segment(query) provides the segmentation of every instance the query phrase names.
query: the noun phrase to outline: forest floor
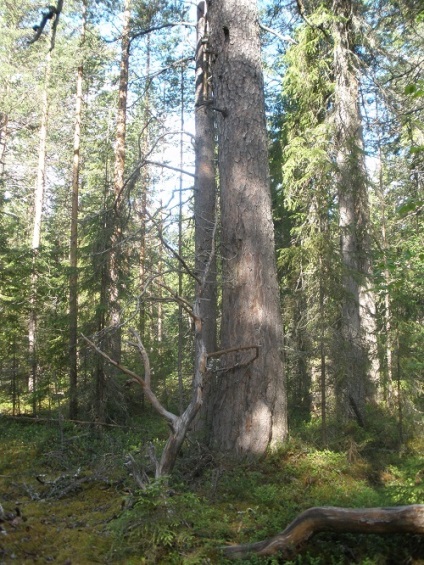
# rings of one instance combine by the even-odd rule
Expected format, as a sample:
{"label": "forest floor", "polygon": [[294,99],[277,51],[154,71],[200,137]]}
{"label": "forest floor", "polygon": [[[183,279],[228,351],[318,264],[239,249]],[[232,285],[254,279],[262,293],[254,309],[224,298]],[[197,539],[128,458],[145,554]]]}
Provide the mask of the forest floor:
{"label": "forest floor", "polygon": [[[173,477],[167,482],[152,482],[142,489],[134,482],[133,473],[142,460],[144,446],[139,439],[148,435],[151,441],[160,444],[162,431],[159,426],[156,436],[151,429],[127,430],[109,428],[100,434],[83,426],[57,422],[47,423],[1,417],[0,424],[0,565],[53,563],[61,565],[110,564],[225,564],[218,547],[263,539],[278,533],[303,510],[313,506],[373,507],[424,503],[424,438],[410,439],[399,451],[390,435],[376,437],[357,430],[349,430],[330,447],[319,447],[318,434],[311,424],[308,434],[291,439],[284,447],[260,460],[234,464],[226,458],[216,459],[194,444],[183,453]],[[253,557],[244,562],[325,565],[357,563],[365,564],[424,565],[424,537],[410,535],[388,536],[340,534],[318,534],[289,561]]]}

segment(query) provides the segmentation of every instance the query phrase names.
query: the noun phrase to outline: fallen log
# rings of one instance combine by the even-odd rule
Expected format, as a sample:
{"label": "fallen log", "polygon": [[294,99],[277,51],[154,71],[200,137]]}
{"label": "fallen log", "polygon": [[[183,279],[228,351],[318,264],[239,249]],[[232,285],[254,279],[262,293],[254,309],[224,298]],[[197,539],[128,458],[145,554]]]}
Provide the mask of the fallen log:
{"label": "fallen log", "polygon": [[333,532],[375,534],[404,533],[424,535],[424,505],[417,504],[404,506],[383,508],[362,508],[358,509],[334,507],[314,507],[307,510],[298,516],[280,533],[269,539],[253,543],[229,546],[221,548],[225,557],[232,559],[244,558],[253,553],[262,556],[274,555],[279,552],[286,558],[292,557],[300,546],[314,535],[321,532]]}

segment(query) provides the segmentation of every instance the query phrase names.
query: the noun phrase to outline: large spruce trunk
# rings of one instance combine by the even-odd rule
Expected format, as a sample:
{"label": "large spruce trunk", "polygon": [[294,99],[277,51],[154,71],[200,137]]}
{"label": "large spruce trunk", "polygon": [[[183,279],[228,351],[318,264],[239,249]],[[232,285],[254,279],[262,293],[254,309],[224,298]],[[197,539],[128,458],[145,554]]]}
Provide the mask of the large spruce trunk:
{"label": "large spruce trunk", "polygon": [[287,431],[285,386],[281,355],[282,339],[282,328],[275,261],[263,85],[256,4],[254,0],[213,0],[209,7],[209,13],[214,103],[218,121],[219,161],[222,225],[222,274],[223,278],[221,344],[221,349],[255,345],[259,346],[259,357],[251,363],[252,351],[243,351],[221,356],[221,367],[213,377],[215,389],[211,429],[213,446],[223,451],[230,451],[236,454],[263,454],[268,446],[284,440]]}
{"label": "large spruce trunk", "polygon": [[359,90],[358,73],[356,67],[356,56],[353,51],[354,43],[354,31],[352,25],[352,16],[353,3],[349,0],[338,0],[333,3],[333,9],[336,16],[333,27],[334,47],[335,98],[334,109],[335,145],[339,208],[340,248],[343,271],[343,297],[341,311],[341,373],[338,382],[338,400],[341,413],[345,415],[350,412],[363,425],[366,400],[375,398],[378,373],[375,327],[375,307],[373,295],[369,287],[370,281],[371,267],[367,184],[359,103]]}

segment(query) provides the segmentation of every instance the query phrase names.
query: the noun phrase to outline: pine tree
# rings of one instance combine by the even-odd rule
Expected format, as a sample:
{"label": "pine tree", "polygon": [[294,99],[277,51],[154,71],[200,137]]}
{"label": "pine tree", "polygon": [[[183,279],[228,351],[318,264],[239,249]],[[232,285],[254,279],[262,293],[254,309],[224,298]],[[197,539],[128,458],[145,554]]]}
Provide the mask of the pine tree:
{"label": "pine tree", "polygon": [[282,330],[275,261],[263,85],[256,5],[254,0],[246,0],[237,3],[232,0],[222,0],[209,5],[211,37],[210,50],[215,53],[212,68],[214,103],[218,115],[219,169],[222,223],[222,251],[223,279],[221,345],[222,349],[240,348],[237,353],[230,353],[222,359],[222,367],[218,373],[212,420],[212,444],[220,450],[244,454],[263,454],[268,447],[284,441],[287,431],[286,402],[283,367],[281,358]]}

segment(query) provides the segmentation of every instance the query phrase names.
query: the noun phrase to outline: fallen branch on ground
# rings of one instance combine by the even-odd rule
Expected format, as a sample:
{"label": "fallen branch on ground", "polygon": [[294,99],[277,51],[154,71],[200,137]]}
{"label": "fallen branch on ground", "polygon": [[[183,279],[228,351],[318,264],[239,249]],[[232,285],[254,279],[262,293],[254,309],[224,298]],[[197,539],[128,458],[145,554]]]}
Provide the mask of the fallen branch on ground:
{"label": "fallen branch on ground", "polygon": [[292,557],[296,552],[298,547],[316,534],[322,532],[334,532],[372,534],[405,533],[424,535],[424,505],[417,504],[405,506],[382,508],[363,508],[357,509],[334,507],[316,507],[308,509],[292,521],[284,531],[269,539],[255,543],[232,546],[221,548],[226,557],[235,559],[247,557],[251,552],[262,556],[273,555],[281,551],[282,557]]}

